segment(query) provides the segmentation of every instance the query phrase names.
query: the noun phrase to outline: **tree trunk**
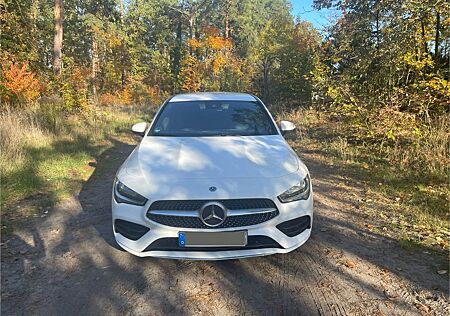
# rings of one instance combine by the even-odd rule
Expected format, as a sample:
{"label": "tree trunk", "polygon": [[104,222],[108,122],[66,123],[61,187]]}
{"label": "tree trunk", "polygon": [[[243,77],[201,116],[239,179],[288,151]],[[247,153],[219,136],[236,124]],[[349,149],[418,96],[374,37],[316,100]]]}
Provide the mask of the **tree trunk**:
{"label": "tree trunk", "polygon": [[435,39],[435,47],[434,56],[435,68],[437,69],[439,63],[439,59],[440,55],[439,56],[440,34],[440,15],[439,11],[436,11],[436,20]]}
{"label": "tree trunk", "polygon": [[191,14],[189,18],[189,35],[190,39],[194,39],[195,38],[194,27],[194,14],[191,13]]}
{"label": "tree trunk", "polygon": [[224,36],[226,39],[229,38],[229,13],[231,5],[231,0],[226,0],[225,5],[225,29]]}
{"label": "tree trunk", "polygon": [[123,25],[124,13],[124,0],[120,0],[120,20]]}
{"label": "tree trunk", "polygon": [[[121,46],[121,87],[122,91],[124,90],[125,86],[125,71],[126,73],[125,64],[125,51],[126,47],[124,41],[125,43],[125,36],[123,36]],[[124,0],[120,0],[120,15],[121,29],[123,33],[124,17]]]}
{"label": "tree trunk", "polygon": [[269,94],[269,73],[270,61],[268,57],[266,57],[263,62],[263,89],[262,93],[264,101],[267,102],[268,102]]}
{"label": "tree trunk", "polygon": [[176,40],[176,44],[174,48],[173,54],[172,71],[173,74],[175,78],[178,78],[180,72],[181,66],[182,49],[183,45],[182,36],[182,17],[180,13],[177,25]]}
{"label": "tree trunk", "polygon": [[421,32],[423,48],[425,53],[428,53],[428,49],[427,42],[425,38],[425,26],[423,20],[421,20]]}
{"label": "tree trunk", "polygon": [[[194,39],[195,38],[194,27],[194,22],[195,16],[194,18],[194,13],[191,11],[189,18],[189,35],[190,39]],[[193,53],[192,47],[193,46],[189,45],[189,54],[192,55]]]}
{"label": "tree trunk", "polygon": [[376,15],[376,48],[378,53],[380,43],[380,39],[379,37],[380,33],[379,22],[379,11],[377,8]]}
{"label": "tree trunk", "polygon": [[55,18],[55,29],[53,54],[53,68],[55,75],[60,75],[62,66],[62,52],[63,30],[63,0],[55,0],[54,14]]}
{"label": "tree trunk", "polygon": [[37,20],[39,8],[39,0],[32,0],[30,15],[31,25],[31,48],[31,56],[30,60],[35,61],[39,61],[38,43],[37,24]]}
{"label": "tree trunk", "polygon": [[97,83],[97,77],[96,75],[98,71],[98,44],[96,40],[96,36],[95,32],[93,32],[92,37],[92,75],[91,73],[92,79],[92,89],[94,100],[96,100],[97,96],[97,91],[96,87]]}

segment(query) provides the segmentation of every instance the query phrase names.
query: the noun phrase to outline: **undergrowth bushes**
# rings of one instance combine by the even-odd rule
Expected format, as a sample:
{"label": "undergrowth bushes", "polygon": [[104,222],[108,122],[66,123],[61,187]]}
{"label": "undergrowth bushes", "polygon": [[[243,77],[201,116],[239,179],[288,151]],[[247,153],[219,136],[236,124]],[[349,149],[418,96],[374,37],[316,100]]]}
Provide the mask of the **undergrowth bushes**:
{"label": "undergrowth bushes", "polygon": [[[365,204],[355,212],[367,212],[376,221],[381,222],[378,232],[403,241],[407,245],[423,245],[439,250],[448,249],[448,215],[448,198],[450,191],[448,180],[448,167],[450,163],[448,155],[450,128],[448,118],[444,116],[435,117],[427,123],[417,119],[411,120],[412,116],[407,117],[409,123],[403,125],[404,129],[394,127],[406,119],[402,115],[388,114],[379,111],[368,114],[362,112],[357,115],[346,115],[329,108],[327,110],[307,109],[283,110],[277,115],[279,119],[292,120],[297,126],[297,135],[287,136],[291,144],[301,155],[311,151],[315,155],[314,159],[322,159],[328,164],[333,164],[340,176],[363,184]],[[393,135],[384,132],[394,130]]]}
{"label": "undergrowth bushes", "polygon": [[429,176],[446,177],[447,167],[450,162],[448,156],[448,146],[450,126],[448,119],[445,115],[436,116],[426,121],[413,114],[393,110],[389,108],[384,108],[368,110],[362,109],[355,114],[350,114],[332,108],[328,112],[331,119],[341,124],[343,137],[350,141],[367,148],[370,153],[384,159],[402,170]]}
{"label": "undergrowth bushes", "polygon": [[412,174],[438,178],[446,183],[450,161],[448,154],[450,131],[450,122],[446,115],[437,116],[428,122],[418,119],[413,115],[407,113],[397,112],[382,108],[378,110],[350,113],[341,109],[332,108],[324,109],[278,109],[278,118],[290,120],[297,124],[300,135],[309,133],[311,126],[321,126],[321,122],[327,124],[322,127],[324,145],[338,158],[349,161],[363,157],[371,163],[381,160],[390,165]]}

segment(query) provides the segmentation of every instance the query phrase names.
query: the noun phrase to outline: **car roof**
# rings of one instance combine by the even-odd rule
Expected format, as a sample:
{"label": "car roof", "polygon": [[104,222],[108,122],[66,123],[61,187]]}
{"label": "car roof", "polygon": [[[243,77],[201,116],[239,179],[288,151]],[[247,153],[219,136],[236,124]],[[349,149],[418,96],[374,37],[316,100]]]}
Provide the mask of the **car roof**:
{"label": "car roof", "polygon": [[221,92],[199,92],[197,93],[193,93],[179,94],[172,97],[169,102],[175,102],[198,101],[206,101],[210,100],[229,101],[256,101],[255,97],[249,94],[243,93]]}

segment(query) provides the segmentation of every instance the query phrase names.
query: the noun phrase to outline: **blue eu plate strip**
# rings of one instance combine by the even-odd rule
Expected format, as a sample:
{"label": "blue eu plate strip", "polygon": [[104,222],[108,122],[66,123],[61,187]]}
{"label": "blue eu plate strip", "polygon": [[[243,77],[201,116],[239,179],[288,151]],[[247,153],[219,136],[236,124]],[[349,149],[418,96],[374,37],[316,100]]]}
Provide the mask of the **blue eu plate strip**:
{"label": "blue eu plate strip", "polygon": [[179,234],[178,244],[179,242],[179,247],[185,247],[185,233],[181,232]]}

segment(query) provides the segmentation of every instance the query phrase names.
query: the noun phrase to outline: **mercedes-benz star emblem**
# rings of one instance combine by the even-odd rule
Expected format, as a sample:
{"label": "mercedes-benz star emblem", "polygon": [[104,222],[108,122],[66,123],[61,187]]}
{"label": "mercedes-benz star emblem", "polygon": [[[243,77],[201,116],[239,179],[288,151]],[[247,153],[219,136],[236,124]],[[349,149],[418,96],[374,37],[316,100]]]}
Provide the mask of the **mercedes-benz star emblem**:
{"label": "mercedes-benz star emblem", "polygon": [[220,225],[225,221],[226,217],[226,210],[224,206],[220,203],[216,202],[209,202],[202,206],[200,210],[200,218],[204,224],[210,227],[216,227]]}
{"label": "mercedes-benz star emblem", "polygon": [[209,187],[209,191],[214,192],[218,189],[214,186],[210,186],[212,187]]}

